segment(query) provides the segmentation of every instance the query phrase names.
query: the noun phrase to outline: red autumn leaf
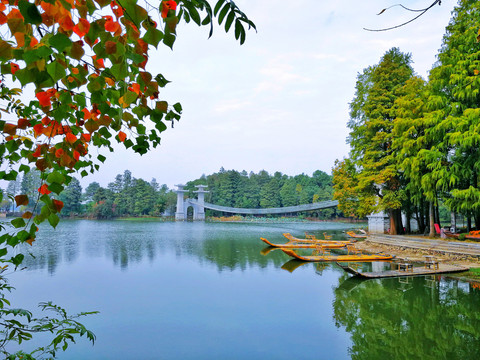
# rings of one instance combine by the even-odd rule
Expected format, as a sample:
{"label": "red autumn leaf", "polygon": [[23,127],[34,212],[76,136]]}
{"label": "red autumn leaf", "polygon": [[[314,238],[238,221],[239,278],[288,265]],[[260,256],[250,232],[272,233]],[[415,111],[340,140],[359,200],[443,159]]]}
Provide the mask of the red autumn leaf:
{"label": "red autumn leaf", "polygon": [[104,61],[102,58],[97,59],[97,57],[95,54],[93,57],[92,55],[93,65],[97,68],[105,68]]}
{"label": "red autumn leaf", "polygon": [[59,19],[58,22],[62,30],[63,29],[65,31],[72,31],[75,26],[74,22],[72,21],[70,13],[66,14]]}
{"label": "red autumn leaf", "polygon": [[51,123],[51,119],[49,117],[45,116],[46,117],[42,118],[42,121],[41,119],[42,124],[47,125],[49,125]]}
{"label": "red autumn leaf", "polygon": [[121,142],[124,142],[126,138],[126,134],[124,132],[120,131],[118,134],[118,137]]}
{"label": "red autumn leaf", "polygon": [[64,150],[61,148],[57,149],[55,152],[55,156],[58,158],[62,157],[64,153]]}
{"label": "red autumn leaf", "polygon": [[20,69],[19,65],[14,63],[10,63],[11,68],[11,72],[13,76],[17,70],[18,71]]}
{"label": "red autumn leaf", "polygon": [[73,153],[73,155],[74,159],[78,161],[80,156],[80,153],[78,151],[74,150]]}
{"label": "red autumn leaf", "polygon": [[36,93],[36,96],[39,101],[41,106],[44,107],[50,107],[51,105],[50,97],[51,99],[51,97],[47,92],[44,91]]}
{"label": "red autumn leaf", "polygon": [[68,143],[73,144],[77,141],[77,137],[73,134],[71,133],[67,133],[66,135],[66,139]]}
{"label": "red autumn leaf", "polygon": [[21,129],[26,129],[26,127],[30,125],[30,121],[24,118],[20,118],[17,123],[17,127]]}
{"label": "red autumn leaf", "polygon": [[118,22],[114,21],[113,20],[111,16],[105,16],[105,18],[108,18],[106,22],[105,23],[105,30],[109,32],[113,32],[114,33],[120,29],[120,26]]}
{"label": "red autumn leaf", "polygon": [[50,98],[56,95],[57,94],[57,90],[55,88],[51,88],[46,91],[46,92]]}
{"label": "red autumn leaf", "polygon": [[123,10],[116,1],[112,1],[110,4],[112,11],[115,15],[118,18],[122,16],[123,14]]}
{"label": "red autumn leaf", "polygon": [[16,132],[17,126],[13,124],[7,123],[4,125],[3,132],[13,136],[14,134],[15,136]]}
{"label": "red autumn leaf", "polygon": [[81,18],[80,17],[79,22],[73,29],[73,30],[79,37],[83,37],[84,36],[88,33],[90,28],[90,24],[88,20]]}
{"label": "red autumn leaf", "polygon": [[33,238],[31,238],[25,241],[25,242],[32,246],[34,241],[36,240]]}
{"label": "red autumn leaf", "polygon": [[32,36],[30,40],[30,47],[33,47],[38,44],[38,40],[34,37]]}
{"label": "red autumn leaf", "polygon": [[22,218],[26,219],[30,219],[33,215],[32,212],[28,211],[26,211],[23,215],[22,213]]}
{"label": "red autumn leaf", "polygon": [[28,205],[29,201],[29,200],[27,195],[18,195],[14,197],[16,204],[17,208],[19,206],[25,205]]}
{"label": "red autumn leaf", "polygon": [[86,142],[90,142],[91,138],[91,134],[82,134],[81,137],[82,140]]}
{"label": "red autumn leaf", "polygon": [[13,18],[21,19],[23,20],[24,18],[20,11],[18,9],[14,8],[12,8],[12,10],[8,13],[7,18],[10,19],[15,19]]}
{"label": "red autumn leaf", "polygon": [[4,11],[0,11],[0,25],[2,25],[6,23],[7,23],[8,19],[6,15],[2,12]]}
{"label": "red autumn leaf", "polygon": [[34,136],[37,137],[44,133],[43,132],[44,128],[42,124],[37,124],[33,127],[34,131]]}
{"label": "red autumn leaf", "polygon": [[87,108],[83,108],[85,109],[82,109],[82,111],[84,114],[84,120],[87,120],[91,118],[91,113]]}
{"label": "red autumn leaf", "polygon": [[175,10],[177,5],[177,4],[175,1],[171,0],[167,1],[163,1],[162,4],[162,9],[161,14],[162,18],[166,18],[168,15],[169,10]]}
{"label": "red autumn leaf", "polygon": [[19,48],[24,47],[25,43],[25,34],[22,32],[17,32],[13,34],[16,40],[17,44],[17,48]]}
{"label": "red autumn leaf", "polygon": [[140,95],[141,91],[140,90],[140,85],[137,83],[133,83],[131,87],[128,88],[128,90],[129,90],[136,93],[138,95]]}
{"label": "red autumn leaf", "polygon": [[38,145],[36,151],[33,153],[32,154],[33,157],[37,158],[41,156],[42,155],[41,151],[42,147],[41,145]]}
{"label": "red autumn leaf", "polygon": [[35,163],[36,166],[39,171],[44,171],[48,166],[48,165],[45,159],[43,157],[42,159],[38,159]]}
{"label": "red autumn leaf", "polygon": [[51,16],[55,16],[58,12],[59,11],[58,7],[55,6],[55,4],[48,3],[44,1],[41,1],[40,5],[47,15]]}
{"label": "red autumn leaf", "polygon": [[44,183],[38,190],[42,195],[46,195],[51,193],[51,192],[48,188],[47,184]]}
{"label": "red autumn leaf", "polygon": [[55,208],[57,212],[60,212],[62,209],[64,205],[64,203],[63,202],[59,200],[53,199],[52,201]]}

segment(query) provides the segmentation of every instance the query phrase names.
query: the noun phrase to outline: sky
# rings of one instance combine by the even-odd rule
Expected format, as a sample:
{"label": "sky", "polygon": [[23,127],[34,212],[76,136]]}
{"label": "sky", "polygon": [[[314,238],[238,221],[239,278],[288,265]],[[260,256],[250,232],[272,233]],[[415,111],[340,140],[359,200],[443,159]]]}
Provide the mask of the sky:
{"label": "sky", "polygon": [[[241,47],[234,37],[233,30],[225,34],[223,27],[215,26],[213,37],[208,39],[208,28],[182,22],[177,29],[177,38],[172,51],[164,46],[153,52],[146,69],[153,73],[162,73],[170,82],[159,96],[172,104],[180,101],[183,108],[182,119],[163,133],[161,145],[142,157],[117,145],[98,172],[80,180],[84,187],[95,180],[104,186],[128,169],[134,177],[149,181],[153,178],[170,188],[218,171],[222,167],[226,170],[279,172],[291,176],[303,173],[309,175],[318,169],[330,174],[335,161],[348,156],[349,147],[345,140],[348,135],[349,104],[354,97],[356,77],[367,67],[378,63],[385,52],[394,47],[399,47],[402,52],[411,53],[415,72],[426,79],[433,65],[452,11],[457,2],[453,0],[444,0],[417,20],[400,28],[384,32],[369,32],[362,28],[380,29],[397,25],[414,17],[417,13],[408,12],[397,6],[377,15],[383,9],[396,4],[399,0],[337,0],[333,1],[301,0],[290,2],[267,0],[239,0],[235,2],[256,25],[258,31],[248,30],[246,42]],[[405,0],[404,5],[412,9],[421,9],[430,5],[433,0],[412,1]]]}

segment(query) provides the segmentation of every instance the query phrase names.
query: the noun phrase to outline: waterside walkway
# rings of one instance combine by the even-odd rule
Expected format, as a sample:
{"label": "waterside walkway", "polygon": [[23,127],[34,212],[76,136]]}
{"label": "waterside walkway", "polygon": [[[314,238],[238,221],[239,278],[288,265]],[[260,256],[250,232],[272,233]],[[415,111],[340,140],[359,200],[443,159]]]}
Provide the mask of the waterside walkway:
{"label": "waterside walkway", "polygon": [[447,239],[437,240],[419,236],[419,237],[397,235],[377,234],[371,234],[365,239],[373,243],[374,243],[405,248],[418,249],[430,251],[437,253],[453,255],[459,255],[476,257],[480,260],[480,243],[464,241],[451,241]]}

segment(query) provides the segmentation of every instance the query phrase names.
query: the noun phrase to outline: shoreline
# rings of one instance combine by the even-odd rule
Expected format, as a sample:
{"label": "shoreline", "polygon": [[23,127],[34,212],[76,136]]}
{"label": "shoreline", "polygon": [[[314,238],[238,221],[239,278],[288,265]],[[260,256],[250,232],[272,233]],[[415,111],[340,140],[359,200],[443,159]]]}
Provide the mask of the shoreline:
{"label": "shoreline", "polygon": [[[425,248],[411,248],[400,245],[380,244],[372,241],[366,240],[356,242],[355,247],[363,251],[374,253],[383,252],[393,255],[397,258],[402,259],[407,258],[413,262],[424,263],[424,255],[435,255],[440,262],[440,267],[443,262],[443,264],[460,265],[465,266],[471,269],[480,268],[480,257],[457,253],[455,254],[443,253]],[[480,272],[475,272],[469,269],[468,271],[456,274],[449,274],[443,275],[451,278],[458,279],[463,281],[479,283],[480,281]]]}

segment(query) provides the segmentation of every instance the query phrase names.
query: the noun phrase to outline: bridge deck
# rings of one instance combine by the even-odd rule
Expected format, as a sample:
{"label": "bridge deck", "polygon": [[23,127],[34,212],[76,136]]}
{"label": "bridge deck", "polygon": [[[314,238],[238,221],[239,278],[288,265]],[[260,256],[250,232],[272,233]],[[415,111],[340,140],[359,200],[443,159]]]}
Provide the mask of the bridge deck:
{"label": "bridge deck", "polygon": [[[275,214],[294,213],[335,207],[338,205],[338,201],[334,200],[335,201],[327,201],[310,204],[301,205],[276,208],[252,209],[221,206],[208,203],[204,203],[204,208],[219,211],[230,213],[239,214],[256,215]],[[193,204],[198,204],[197,200],[191,199],[188,201]]]}

